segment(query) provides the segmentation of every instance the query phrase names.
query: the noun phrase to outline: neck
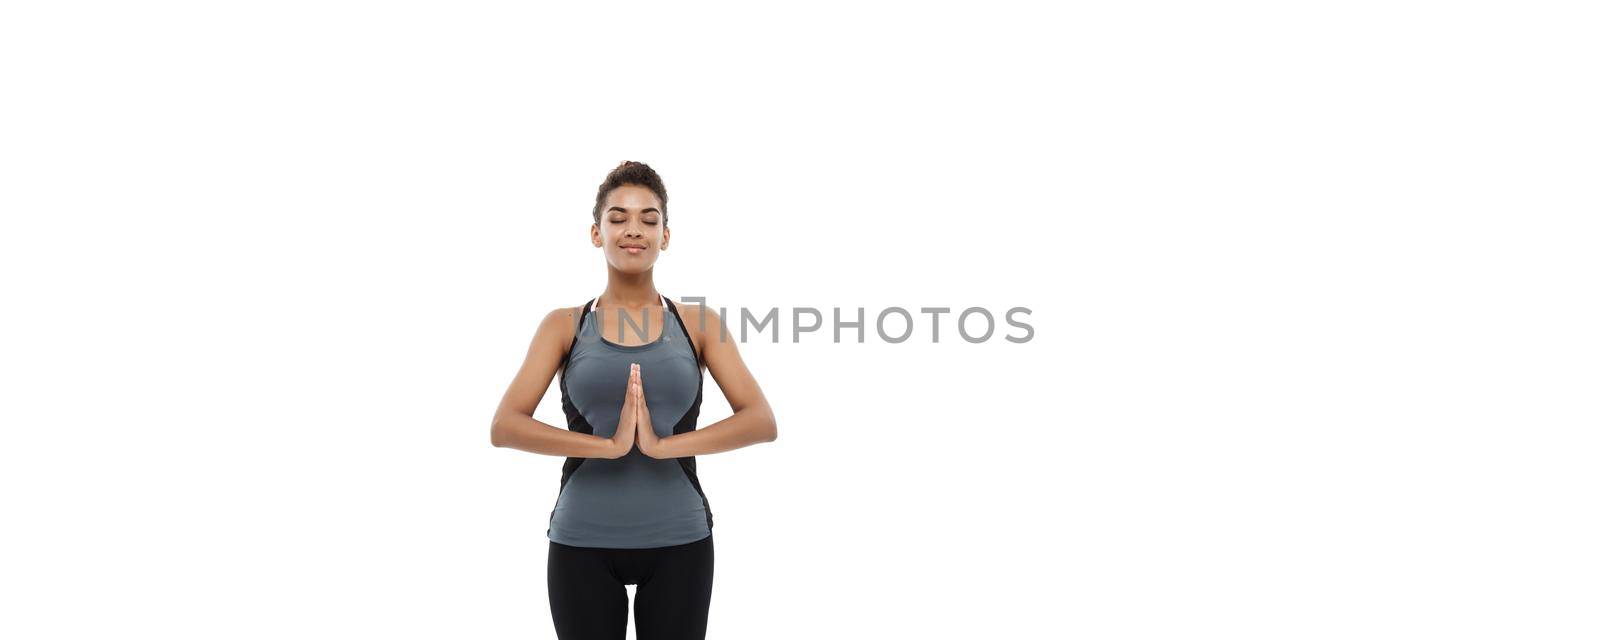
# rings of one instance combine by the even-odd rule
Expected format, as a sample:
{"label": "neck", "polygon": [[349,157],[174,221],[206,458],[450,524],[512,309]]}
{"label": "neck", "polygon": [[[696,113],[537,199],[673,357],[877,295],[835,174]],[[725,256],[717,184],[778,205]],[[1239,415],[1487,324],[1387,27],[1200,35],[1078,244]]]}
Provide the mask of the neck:
{"label": "neck", "polygon": [[600,297],[601,306],[628,308],[640,308],[661,305],[661,298],[653,283],[653,269],[637,274],[625,274],[609,268],[607,287]]}

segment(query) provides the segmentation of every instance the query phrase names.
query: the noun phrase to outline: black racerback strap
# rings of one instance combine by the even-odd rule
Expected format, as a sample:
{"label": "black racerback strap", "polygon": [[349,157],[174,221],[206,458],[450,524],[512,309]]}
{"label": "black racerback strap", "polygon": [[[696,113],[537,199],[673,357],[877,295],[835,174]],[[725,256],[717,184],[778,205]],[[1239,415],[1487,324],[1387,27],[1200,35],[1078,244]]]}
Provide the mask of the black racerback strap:
{"label": "black racerback strap", "polygon": [[686,340],[687,340],[691,350],[696,355],[697,364],[703,368],[704,364],[684,321],[678,311],[676,304],[663,296],[668,308],[672,313]]}
{"label": "black racerback strap", "polygon": [[573,338],[566,353],[564,353],[559,368],[564,381],[566,367],[572,352],[575,348],[578,342],[578,337],[585,321],[595,300],[594,298],[586,302],[578,316],[575,326]]}

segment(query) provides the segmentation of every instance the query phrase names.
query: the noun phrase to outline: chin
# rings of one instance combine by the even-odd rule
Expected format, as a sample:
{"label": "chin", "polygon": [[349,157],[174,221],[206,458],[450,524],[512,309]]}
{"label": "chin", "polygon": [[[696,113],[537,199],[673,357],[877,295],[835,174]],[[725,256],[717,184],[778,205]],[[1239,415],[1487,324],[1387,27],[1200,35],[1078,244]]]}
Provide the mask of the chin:
{"label": "chin", "polygon": [[643,273],[649,271],[653,268],[655,260],[651,258],[643,260],[635,259],[630,259],[626,256],[618,260],[609,260],[611,268],[623,273]]}

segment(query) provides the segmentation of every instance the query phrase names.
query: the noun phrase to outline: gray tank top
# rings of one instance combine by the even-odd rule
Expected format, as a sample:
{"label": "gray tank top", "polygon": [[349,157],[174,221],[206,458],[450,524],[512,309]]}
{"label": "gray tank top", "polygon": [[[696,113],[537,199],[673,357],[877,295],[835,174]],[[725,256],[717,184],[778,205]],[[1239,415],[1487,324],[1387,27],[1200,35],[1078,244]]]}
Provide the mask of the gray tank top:
{"label": "gray tank top", "polygon": [[[653,548],[697,542],[711,534],[712,518],[708,502],[697,478],[694,457],[654,459],[634,448],[619,459],[567,457],[547,533],[549,540],[572,546],[607,548]],[[584,305],[574,338],[561,370],[560,390],[569,430],[607,437],[615,434],[627,388],[630,364],[639,363],[654,431],[660,438],[695,430],[703,386],[701,363],[675,304],[663,297],[666,324],[655,342],[634,346],[620,345],[599,335],[599,320],[590,313],[594,300]],[[629,333],[639,331],[631,325],[619,324]],[[655,335],[655,327],[644,327],[646,336]]]}

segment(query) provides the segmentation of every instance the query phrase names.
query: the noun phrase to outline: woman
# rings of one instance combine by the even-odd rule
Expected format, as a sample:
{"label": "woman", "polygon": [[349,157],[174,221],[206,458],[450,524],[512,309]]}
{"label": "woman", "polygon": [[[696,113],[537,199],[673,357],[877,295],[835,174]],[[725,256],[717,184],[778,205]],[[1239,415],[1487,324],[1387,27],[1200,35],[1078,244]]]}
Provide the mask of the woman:
{"label": "woman", "polygon": [[[645,164],[625,161],[609,174],[597,192],[589,238],[607,262],[607,287],[598,297],[579,307],[555,309],[539,325],[522,366],[499,405],[491,428],[493,445],[566,458],[550,520],[547,581],[553,622],[561,640],[624,639],[629,612],[625,584],[638,584],[633,609],[639,640],[705,638],[714,560],[711,507],[696,473],[695,456],[726,451],[776,439],[775,417],[717,314],[700,304],[684,307],[656,292],[652,268],[670,241],[666,191],[659,176]],[[702,366],[710,371],[733,409],[733,415],[701,429],[696,428],[703,387]],[[531,418],[557,370],[568,427],[562,429]]]}

